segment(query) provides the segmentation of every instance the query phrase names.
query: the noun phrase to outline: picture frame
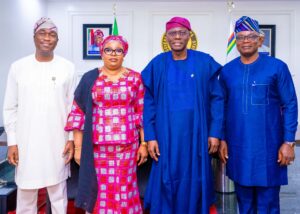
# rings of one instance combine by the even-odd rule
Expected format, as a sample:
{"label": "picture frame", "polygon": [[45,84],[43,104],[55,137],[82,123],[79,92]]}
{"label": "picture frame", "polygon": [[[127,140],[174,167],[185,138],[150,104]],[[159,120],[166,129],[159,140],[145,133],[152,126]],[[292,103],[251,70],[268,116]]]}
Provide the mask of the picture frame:
{"label": "picture frame", "polygon": [[259,25],[260,29],[264,34],[265,36],[264,41],[262,47],[259,48],[259,52],[264,53],[270,56],[275,57],[275,53],[276,35],[276,25]]}
{"label": "picture frame", "polygon": [[99,48],[99,44],[102,42],[103,38],[107,36],[112,34],[112,24],[83,24],[83,59],[88,60],[97,60],[101,59],[101,56]]}

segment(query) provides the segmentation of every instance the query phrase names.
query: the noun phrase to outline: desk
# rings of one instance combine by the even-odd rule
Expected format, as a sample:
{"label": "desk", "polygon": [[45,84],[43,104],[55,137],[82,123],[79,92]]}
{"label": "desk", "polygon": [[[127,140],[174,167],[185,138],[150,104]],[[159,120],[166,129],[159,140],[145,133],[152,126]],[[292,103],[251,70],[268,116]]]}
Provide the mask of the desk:
{"label": "desk", "polygon": [[12,211],[16,209],[16,204],[17,186],[14,184],[8,184],[8,185],[1,187],[0,188],[0,213],[3,214],[7,213],[8,211]]}
{"label": "desk", "polygon": [[[0,165],[0,178],[1,182],[0,189],[0,214],[4,214],[8,212],[8,211],[12,211],[15,210],[16,206],[17,187],[14,181],[14,174],[15,170],[14,166],[10,165],[7,161],[2,159]],[[6,147],[0,146],[0,149],[4,149],[6,152]],[[5,154],[4,159],[6,156]],[[6,154],[6,153],[7,152],[3,153]]]}

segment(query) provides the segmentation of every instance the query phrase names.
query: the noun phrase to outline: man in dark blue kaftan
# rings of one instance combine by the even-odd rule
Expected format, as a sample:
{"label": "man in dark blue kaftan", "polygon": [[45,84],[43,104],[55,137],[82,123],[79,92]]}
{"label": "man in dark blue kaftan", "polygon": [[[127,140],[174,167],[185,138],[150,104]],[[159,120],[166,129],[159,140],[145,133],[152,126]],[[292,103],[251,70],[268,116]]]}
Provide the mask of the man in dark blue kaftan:
{"label": "man in dark blue kaftan", "polygon": [[145,139],[148,143],[149,154],[155,160],[152,165],[151,172],[144,199],[146,208],[153,214],[191,214],[200,213],[207,214],[214,200],[211,165],[209,153],[217,152],[221,135],[223,116],[223,102],[222,91],[217,78],[221,67],[212,57],[199,51],[187,50],[187,44],[190,37],[191,26],[188,20],[180,17],[174,17],[166,24],[166,36],[172,51],[160,54],[153,59],[142,72],[142,76],[146,90],[144,101],[144,123]]}
{"label": "man in dark blue kaftan", "polygon": [[258,53],[258,48],[262,45],[263,37],[260,32],[258,22],[248,17],[242,17],[236,23],[235,27],[237,48],[241,56],[228,63],[222,70],[220,77],[221,83],[224,89],[225,97],[225,138],[226,142],[222,141],[219,152],[222,160],[227,163],[227,171],[228,175],[235,183],[236,192],[240,211],[241,214],[250,214],[254,213],[265,214],[275,214],[280,213],[279,202],[280,185],[286,185],[288,181],[287,176],[287,165],[291,164],[295,157],[294,148],[295,134],[297,127],[297,100],[291,75],[286,64],[280,60],[266,55]]}

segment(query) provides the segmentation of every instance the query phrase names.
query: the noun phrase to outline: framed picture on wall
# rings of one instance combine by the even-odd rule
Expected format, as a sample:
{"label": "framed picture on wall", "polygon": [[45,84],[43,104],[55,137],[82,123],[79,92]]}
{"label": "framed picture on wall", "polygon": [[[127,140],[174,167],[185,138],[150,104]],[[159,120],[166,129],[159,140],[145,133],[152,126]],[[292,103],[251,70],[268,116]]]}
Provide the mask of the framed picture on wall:
{"label": "framed picture on wall", "polygon": [[111,35],[112,31],[112,24],[83,24],[83,59],[88,59],[86,60],[95,59],[101,59],[101,56],[99,48],[100,45],[103,40],[103,38],[109,35]]}
{"label": "framed picture on wall", "polygon": [[259,52],[267,54],[274,57],[275,55],[275,49],[276,29],[276,25],[259,25],[261,31],[264,33],[265,37],[262,47],[259,48]]}

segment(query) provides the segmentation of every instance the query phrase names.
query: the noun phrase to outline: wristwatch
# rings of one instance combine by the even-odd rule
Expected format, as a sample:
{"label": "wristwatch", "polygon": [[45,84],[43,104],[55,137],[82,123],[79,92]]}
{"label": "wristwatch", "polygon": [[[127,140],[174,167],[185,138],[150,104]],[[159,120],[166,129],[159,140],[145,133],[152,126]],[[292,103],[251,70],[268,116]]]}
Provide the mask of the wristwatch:
{"label": "wristwatch", "polygon": [[293,149],[295,146],[295,142],[289,142],[287,141],[284,143],[292,147]]}

